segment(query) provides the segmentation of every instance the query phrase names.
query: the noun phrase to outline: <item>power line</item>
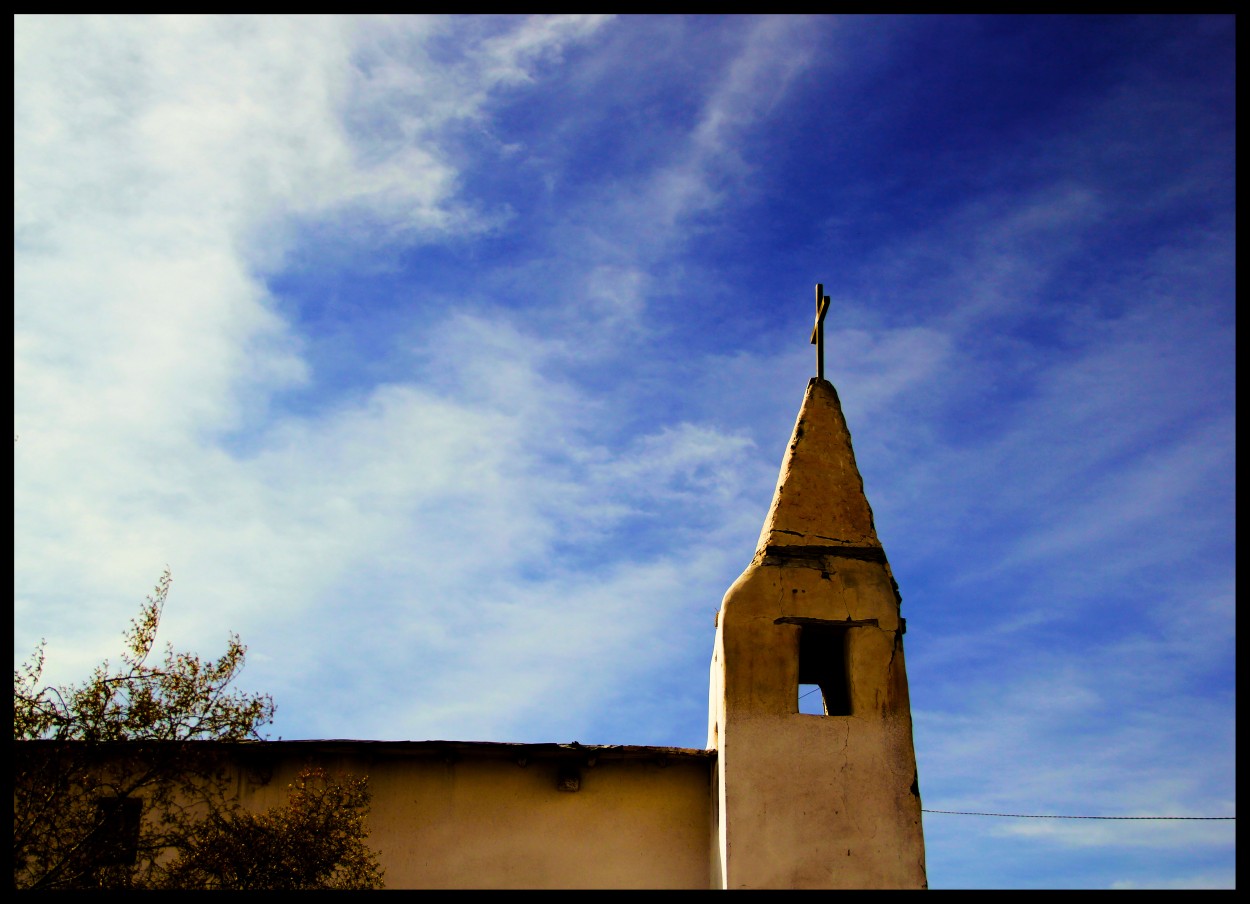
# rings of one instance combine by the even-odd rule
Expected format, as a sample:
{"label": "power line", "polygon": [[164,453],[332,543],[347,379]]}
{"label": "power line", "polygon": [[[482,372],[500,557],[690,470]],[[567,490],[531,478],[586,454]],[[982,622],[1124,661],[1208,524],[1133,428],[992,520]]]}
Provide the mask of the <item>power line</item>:
{"label": "power line", "polygon": [[963,815],[1010,818],[1039,818],[1074,819],[1133,820],[1235,820],[1235,816],[1221,817],[1165,816],[1111,816],[1087,815],[1021,814],[962,811],[934,810],[922,808],[922,812],[953,815]]}
{"label": "power line", "polygon": [[[1113,816],[1089,815],[1022,814],[994,813],[983,812],[939,810],[922,808],[922,812],[929,813],[952,815],[963,815],[1008,818],[1033,818],[1078,819],[1126,820],[1170,820],[1235,821],[1235,817],[1152,816]],[[821,689],[818,686],[812,690],[800,695],[799,700]]]}

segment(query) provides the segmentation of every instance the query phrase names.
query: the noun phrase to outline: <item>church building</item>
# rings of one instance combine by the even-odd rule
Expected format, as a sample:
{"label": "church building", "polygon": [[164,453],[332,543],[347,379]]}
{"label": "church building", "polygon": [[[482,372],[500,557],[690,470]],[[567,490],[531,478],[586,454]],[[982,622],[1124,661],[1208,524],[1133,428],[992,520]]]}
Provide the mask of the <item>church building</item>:
{"label": "church building", "polygon": [[262,809],[279,804],[286,784],[307,764],[368,776],[373,799],[369,844],[380,852],[389,888],[926,888],[921,810],[903,646],[900,595],[875,528],[836,389],[823,378],[823,316],[829,302],[817,285],[817,374],[806,389],[753,558],[723,598],[715,624],[706,749],[466,742],[297,741],[255,744],[240,750],[239,792],[246,806]]}
{"label": "church building", "polygon": [[287,788],[306,767],[367,777],[371,797],[367,845],[378,852],[388,889],[740,889],[925,888],[926,879],[921,810],[905,664],[899,592],[875,528],[837,392],[823,374],[823,318],[829,302],[817,285],[817,375],[808,384],[753,557],[722,599],[712,643],[706,748],[476,742],[327,740],[218,743],[232,794],[248,809],[259,813],[286,803]]}

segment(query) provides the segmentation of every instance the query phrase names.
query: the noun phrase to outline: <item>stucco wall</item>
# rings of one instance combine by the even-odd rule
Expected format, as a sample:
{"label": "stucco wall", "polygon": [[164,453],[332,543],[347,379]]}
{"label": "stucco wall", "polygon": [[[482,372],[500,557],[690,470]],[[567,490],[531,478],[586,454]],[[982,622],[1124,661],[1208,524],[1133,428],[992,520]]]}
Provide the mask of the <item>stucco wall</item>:
{"label": "stucco wall", "polygon": [[[712,776],[715,752],[662,748],[438,742],[282,742],[241,748],[240,798],[246,806],[261,810],[284,801],[288,784],[305,764],[367,776],[374,800],[368,821],[370,846],[380,851],[388,888],[708,888],[712,881]],[[559,782],[576,774],[578,790],[559,790]]]}
{"label": "stucco wall", "polygon": [[[750,569],[727,595],[720,614],[714,668],[723,669],[724,694],[716,733],[723,776],[721,841],[727,853],[725,883],[728,888],[916,888],[925,886],[923,843],[904,662],[893,589],[881,565],[852,559],[825,562],[822,569],[762,566]],[[797,713],[799,627],[786,619],[820,616],[832,620],[871,619],[878,623],[850,629],[846,664],[850,679],[851,713],[833,717]]]}

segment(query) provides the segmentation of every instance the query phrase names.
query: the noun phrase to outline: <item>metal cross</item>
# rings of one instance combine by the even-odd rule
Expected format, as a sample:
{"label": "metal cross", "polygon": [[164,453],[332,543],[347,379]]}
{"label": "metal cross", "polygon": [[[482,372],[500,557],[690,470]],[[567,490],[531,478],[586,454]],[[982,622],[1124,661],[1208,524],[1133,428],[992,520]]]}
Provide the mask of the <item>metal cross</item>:
{"label": "metal cross", "polygon": [[823,284],[816,284],[815,290],[816,294],[816,316],[810,342],[817,346],[817,376],[819,380],[824,380],[824,344],[823,325],[830,301],[829,297],[823,294]]}

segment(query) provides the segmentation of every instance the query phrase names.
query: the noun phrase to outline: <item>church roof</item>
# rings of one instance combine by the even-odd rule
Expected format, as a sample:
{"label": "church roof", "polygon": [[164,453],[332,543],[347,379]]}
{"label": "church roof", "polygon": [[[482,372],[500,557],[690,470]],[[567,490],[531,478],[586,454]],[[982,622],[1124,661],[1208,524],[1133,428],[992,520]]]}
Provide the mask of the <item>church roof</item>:
{"label": "church roof", "polygon": [[780,547],[826,548],[831,547],[878,552],[881,548],[855,459],[850,436],[835,388],[825,379],[811,378],[784,458],[774,496],[757,545],[757,557]]}

